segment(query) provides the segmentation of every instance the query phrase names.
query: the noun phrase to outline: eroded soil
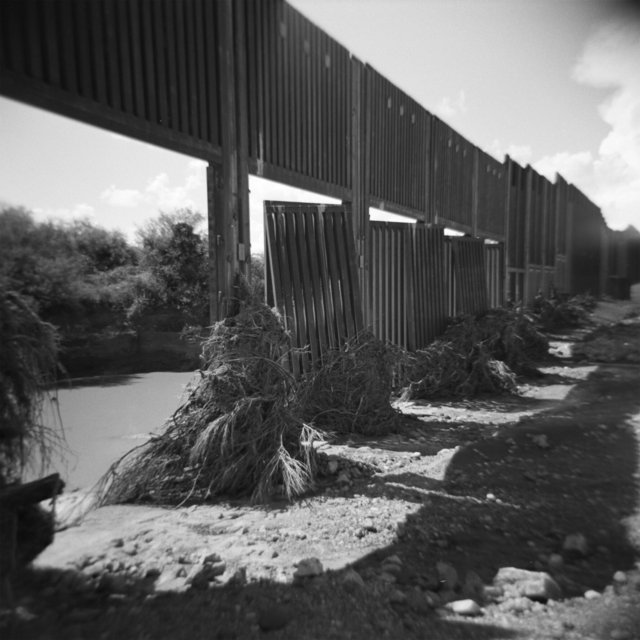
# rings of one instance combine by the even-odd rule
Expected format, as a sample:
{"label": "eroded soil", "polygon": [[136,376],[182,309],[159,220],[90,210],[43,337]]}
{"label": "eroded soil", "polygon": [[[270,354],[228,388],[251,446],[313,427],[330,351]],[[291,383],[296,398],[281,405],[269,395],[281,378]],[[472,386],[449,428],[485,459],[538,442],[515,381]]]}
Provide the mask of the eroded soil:
{"label": "eroded soil", "polygon": [[[399,407],[407,417],[401,433],[378,439],[353,439],[326,446],[330,472],[316,493],[294,504],[276,503],[257,509],[239,501],[178,509],[118,506],[91,511],[82,524],[63,531],[16,586],[16,599],[23,611],[17,619],[3,618],[5,638],[260,638],[442,638],[557,638],[640,639],[640,572],[635,564],[640,556],[640,365],[564,360],[544,364],[545,377],[523,382],[520,395],[450,403],[409,403]],[[479,584],[490,585],[498,569],[509,566],[548,572],[562,588],[563,598],[544,602],[483,597]],[[188,578],[205,556],[215,557],[221,572],[209,585],[187,587]],[[449,600],[474,596],[482,607],[481,616],[454,615],[443,606]],[[296,562],[312,556],[321,561],[324,570],[319,576],[293,581]],[[562,549],[570,534],[581,534],[589,547],[579,554]],[[439,561],[456,570],[456,582],[446,586],[435,568]],[[385,560],[395,555],[400,562],[390,577]],[[556,352],[567,354],[565,340],[557,341]],[[351,567],[363,581],[354,581]]]}

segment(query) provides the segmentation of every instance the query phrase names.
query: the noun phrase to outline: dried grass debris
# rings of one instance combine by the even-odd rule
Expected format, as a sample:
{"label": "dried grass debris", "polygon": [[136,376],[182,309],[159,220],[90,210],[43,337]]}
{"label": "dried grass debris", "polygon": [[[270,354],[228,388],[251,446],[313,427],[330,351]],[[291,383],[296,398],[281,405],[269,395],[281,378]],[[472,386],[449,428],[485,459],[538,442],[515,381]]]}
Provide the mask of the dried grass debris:
{"label": "dried grass debris", "polygon": [[339,348],[329,350],[323,356],[322,366],[308,374],[301,382],[298,394],[298,401],[303,418],[327,431],[337,434],[355,433],[365,435],[383,435],[395,431],[402,416],[391,406],[391,397],[393,390],[393,373],[398,355],[397,351],[377,338],[369,331],[364,331],[347,341]]}
{"label": "dried grass debris", "polygon": [[548,357],[548,341],[536,328],[531,318],[519,311],[504,309],[496,309],[475,317],[467,315],[456,318],[441,337],[423,349],[409,356],[409,364],[406,368],[408,380],[403,396],[404,400],[455,397],[469,397],[484,393],[512,393],[516,391],[516,374],[536,375],[538,371],[535,366],[535,361]]}
{"label": "dried grass debris", "polygon": [[312,486],[315,472],[316,443],[322,439],[322,434],[299,417],[295,399],[296,382],[283,365],[292,345],[278,313],[261,303],[250,301],[242,304],[238,314],[216,324],[203,347],[204,366],[187,399],[166,423],[162,433],[118,461],[103,479],[100,491],[102,504],[129,502],[150,502],[175,505],[193,502],[203,502],[220,495],[250,495],[255,502],[265,501],[275,493],[283,493],[289,498],[302,494]]}

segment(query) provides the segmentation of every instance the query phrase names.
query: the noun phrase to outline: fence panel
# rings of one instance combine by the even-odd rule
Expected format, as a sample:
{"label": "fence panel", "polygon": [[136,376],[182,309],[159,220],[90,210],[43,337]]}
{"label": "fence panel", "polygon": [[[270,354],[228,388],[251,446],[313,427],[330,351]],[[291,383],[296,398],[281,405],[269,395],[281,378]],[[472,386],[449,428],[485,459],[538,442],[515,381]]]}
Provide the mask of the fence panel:
{"label": "fence panel", "polygon": [[351,212],[347,206],[266,201],[264,206],[268,289],[275,305],[283,315],[286,328],[291,331],[294,347],[308,349],[303,353],[293,354],[291,365],[294,373],[298,375],[321,362],[323,353],[329,348],[336,348],[355,335],[363,326],[357,268],[354,259],[355,252],[351,224]]}
{"label": "fence panel", "polygon": [[435,227],[427,227],[423,225],[415,225],[412,229],[413,240],[412,265],[414,276],[414,292],[415,298],[414,307],[416,315],[415,322],[415,336],[413,348],[417,349],[425,347],[444,330],[449,315],[447,300],[449,275],[446,268],[445,242],[444,229]]}
{"label": "fence panel", "polygon": [[570,255],[571,291],[575,293],[590,293],[597,296],[600,292],[600,271],[603,258],[602,253],[602,241],[606,226],[598,207],[573,185],[569,185],[567,191],[567,197],[571,204],[573,212],[572,231],[570,242],[571,248]]}
{"label": "fence panel", "polygon": [[524,269],[526,262],[525,254],[526,236],[527,178],[525,169],[511,159],[507,159],[506,163],[509,177],[508,208],[508,225],[506,242],[507,246],[506,258],[508,269]]}
{"label": "fence panel", "polygon": [[369,192],[374,206],[394,209],[395,204],[404,212],[411,213],[426,222],[427,208],[429,138],[431,116],[424,108],[368,65],[366,69],[367,95],[370,112],[368,127],[371,158]]}
{"label": "fence panel", "polygon": [[463,314],[476,314],[487,310],[488,306],[487,286],[484,253],[484,242],[478,239],[462,237],[452,237],[450,240],[452,249],[453,277],[455,289],[455,315]]}
{"label": "fence panel", "polygon": [[370,238],[369,281],[369,311],[367,323],[378,338],[409,349],[410,340],[408,319],[414,317],[414,302],[411,284],[410,253],[411,249],[409,232],[412,225],[400,223],[372,222]]}
{"label": "fence panel", "polygon": [[95,123],[124,127],[128,134],[168,146],[174,142],[190,148],[218,149],[221,143],[220,120],[220,64],[218,43],[219,5],[215,2],[168,0],[154,2],[147,0],[47,0],[2,0],[0,4],[1,80],[9,92],[28,97],[30,102]]}
{"label": "fence panel", "polygon": [[434,223],[468,233],[473,233],[473,225],[475,153],[475,146],[438,118],[433,115],[431,129],[431,209]]}
{"label": "fence panel", "polygon": [[315,182],[351,189],[351,168],[349,164],[351,139],[351,59],[348,51],[291,6],[280,0],[246,2],[245,21],[247,96],[249,156],[259,175],[310,188],[314,186],[310,183],[304,184],[304,177]]}
{"label": "fence panel", "polygon": [[504,244],[501,243],[497,244],[485,244],[484,249],[486,276],[486,282],[488,298],[488,304],[490,308],[497,308],[503,305],[504,299]]}
{"label": "fence panel", "polygon": [[503,241],[505,237],[506,219],[506,206],[507,172],[505,165],[479,149],[477,149],[477,235]]}

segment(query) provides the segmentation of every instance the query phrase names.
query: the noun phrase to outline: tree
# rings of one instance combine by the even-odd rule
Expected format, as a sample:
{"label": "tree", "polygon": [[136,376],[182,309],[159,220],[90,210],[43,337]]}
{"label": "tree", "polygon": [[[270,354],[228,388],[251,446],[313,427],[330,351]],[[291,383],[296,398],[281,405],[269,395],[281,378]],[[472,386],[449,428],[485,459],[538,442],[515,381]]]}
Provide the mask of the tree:
{"label": "tree", "polygon": [[183,324],[206,324],[208,320],[208,249],[206,237],[195,231],[204,219],[202,215],[189,209],[181,209],[171,213],[161,213],[159,217],[151,221],[137,233],[141,248],[140,266],[143,272],[148,272],[147,287],[140,292],[132,313],[133,318],[161,309],[177,311],[182,316]]}

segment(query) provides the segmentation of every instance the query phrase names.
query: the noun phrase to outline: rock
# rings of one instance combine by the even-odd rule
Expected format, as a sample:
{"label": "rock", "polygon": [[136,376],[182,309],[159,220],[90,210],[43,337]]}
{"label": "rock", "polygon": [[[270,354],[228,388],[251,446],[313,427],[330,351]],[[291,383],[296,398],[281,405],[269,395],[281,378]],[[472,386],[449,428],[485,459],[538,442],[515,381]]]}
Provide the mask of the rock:
{"label": "rock", "polygon": [[428,572],[421,573],[418,577],[418,583],[424,591],[437,591],[440,585],[440,581],[438,576],[435,571],[426,571]]}
{"label": "rock", "polygon": [[611,631],[609,636],[611,640],[631,640],[632,636],[631,632],[624,629],[615,628]]}
{"label": "rock", "polygon": [[383,560],[383,564],[393,564],[402,565],[402,561],[400,557],[396,554],[394,554],[387,557]]}
{"label": "rock", "polygon": [[242,566],[236,569],[229,579],[227,584],[239,586],[243,586],[247,584],[247,571],[246,567]]}
{"label": "rock", "polygon": [[296,570],[294,573],[294,579],[298,579],[308,577],[312,577],[320,575],[323,573],[323,568],[319,559],[314,557],[300,560],[296,566]]}
{"label": "rock", "polygon": [[461,600],[456,600],[447,604],[446,607],[453,612],[459,615],[468,616],[477,616],[482,614],[482,610],[478,604],[472,599],[465,599]]}
{"label": "rock", "polygon": [[584,598],[588,600],[592,600],[597,599],[601,597],[600,593],[594,590],[587,590],[584,594]]}
{"label": "rock", "polygon": [[550,569],[554,571],[558,571],[562,569],[564,565],[564,561],[563,557],[559,554],[551,554],[548,559],[547,563]]}
{"label": "rock", "polygon": [[223,562],[217,562],[215,563],[208,563],[201,565],[196,565],[191,568],[186,577],[186,584],[190,585],[194,588],[199,589],[204,589],[208,588],[210,582],[214,581],[216,577],[220,576],[226,572],[226,564]]}
{"label": "rock", "polygon": [[548,600],[559,599],[562,594],[561,588],[551,576],[545,572],[539,572],[529,571],[513,567],[504,567],[499,570],[493,581],[493,585],[502,588],[506,597],[511,598],[522,596],[537,601],[545,602]]}
{"label": "rock", "polygon": [[109,573],[101,575],[99,589],[112,593],[126,593],[129,589],[129,585],[126,576],[119,574],[114,574]]}
{"label": "rock", "polygon": [[526,597],[522,596],[507,600],[503,605],[503,609],[516,613],[520,613],[531,610],[533,604],[533,601]]}
{"label": "rock", "polygon": [[407,592],[407,604],[411,610],[419,614],[426,615],[430,613],[433,605],[428,597],[418,589]]}
{"label": "rock", "polygon": [[627,576],[625,572],[621,571],[616,571],[613,576],[613,580],[614,582],[619,584],[623,584],[627,583]]}
{"label": "rock", "polygon": [[257,623],[262,631],[273,631],[281,629],[287,626],[291,621],[293,617],[292,611],[288,606],[272,603],[267,606],[264,606],[259,609],[257,615]]}
{"label": "rock", "polygon": [[432,591],[425,591],[424,594],[425,599],[431,608],[436,608],[441,605],[441,601],[440,596],[436,593]]}
{"label": "rock", "polygon": [[346,570],[342,577],[342,582],[345,587],[348,590],[352,592],[364,587],[364,581],[358,572],[351,568]]}
{"label": "rock", "polygon": [[532,436],[531,440],[540,448],[544,449],[548,449],[550,446],[546,434],[540,434]]}
{"label": "rock", "polygon": [[416,460],[416,459],[420,459],[422,455],[421,452],[417,451],[416,452],[412,452],[410,455],[410,458]]}
{"label": "rock", "polygon": [[407,597],[404,592],[398,589],[391,590],[389,597],[389,602],[393,604],[405,604],[407,600]]}
{"label": "rock", "polygon": [[496,602],[502,598],[504,594],[502,587],[498,587],[491,585],[484,585],[482,591],[482,596],[484,600],[492,602]]}
{"label": "rock", "polygon": [[450,564],[443,562],[437,562],[436,568],[442,589],[449,589],[454,590],[458,584],[458,575],[456,569]]}
{"label": "rock", "polygon": [[345,471],[342,471],[338,476],[337,481],[338,483],[343,484],[348,484],[352,481],[351,480],[349,473]]}
{"label": "rock", "polygon": [[151,566],[147,568],[145,573],[145,577],[152,579],[156,579],[162,574],[162,570],[160,567],[156,566]]}
{"label": "rock", "polygon": [[388,573],[397,577],[402,571],[402,567],[400,564],[390,563],[385,561],[382,567],[382,572]]}
{"label": "rock", "polygon": [[384,582],[391,583],[395,583],[396,581],[396,576],[391,573],[384,571],[379,575],[380,579]]}
{"label": "rock", "polygon": [[484,585],[479,575],[473,571],[468,571],[465,577],[462,594],[468,598],[474,600],[481,599]]}
{"label": "rock", "polygon": [[221,556],[217,553],[213,552],[214,553],[208,553],[202,556],[200,562],[202,564],[211,564],[221,562],[222,560]]}
{"label": "rock", "polygon": [[589,550],[587,538],[581,533],[574,534],[566,535],[563,545],[563,551],[582,557],[584,557],[588,555]]}
{"label": "rock", "polygon": [[18,620],[25,622],[30,622],[36,619],[37,615],[33,613],[23,606],[19,606],[15,608],[14,613]]}
{"label": "rock", "polygon": [[112,546],[116,548],[120,548],[124,546],[124,540],[121,538],[117,538],[111,541]]}
{"label": "rock", "polygon": [[377,527],[374,522],[371,518],[367,518],[363,523],[363,527],[366,531],[374,533],[378,531]]}
{"label": "rock", "polygon": [[328,472],[330,475],[334,475],[338,472],[339,466],[339,465],[338,461],[334,459],[330,459],[327,466]]}

